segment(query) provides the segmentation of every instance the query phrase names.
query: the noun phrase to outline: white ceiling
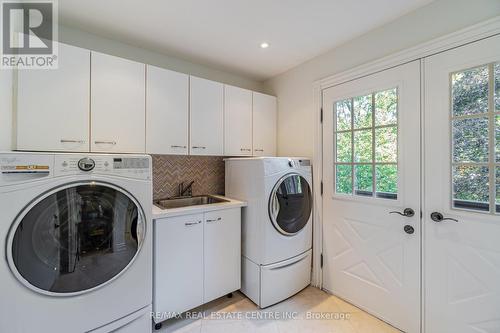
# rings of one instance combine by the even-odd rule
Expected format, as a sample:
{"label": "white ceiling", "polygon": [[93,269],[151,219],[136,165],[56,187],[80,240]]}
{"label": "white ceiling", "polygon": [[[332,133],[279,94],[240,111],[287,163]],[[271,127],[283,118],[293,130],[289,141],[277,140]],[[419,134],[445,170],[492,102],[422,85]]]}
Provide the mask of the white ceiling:
{"label": "white ceiling", "polygon": [[[353,38],[391,21],[433,0],[142,0],[59,0],[60,24],[72,27],[133,45],[246,76],[253,79],[262,80],[272,77],[325,52]],[[259,45],[263,40],[270,44],[269,48],[261,49]]]}

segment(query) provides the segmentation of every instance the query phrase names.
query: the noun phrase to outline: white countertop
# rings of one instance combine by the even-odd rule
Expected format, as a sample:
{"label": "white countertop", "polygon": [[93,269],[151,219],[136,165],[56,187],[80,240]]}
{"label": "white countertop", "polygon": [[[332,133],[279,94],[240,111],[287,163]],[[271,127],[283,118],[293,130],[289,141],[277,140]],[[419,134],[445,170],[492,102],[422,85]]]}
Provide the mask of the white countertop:
{"label": "white countertop", "polygon": [[218,195],[211,195],[211,196],[223,199],[229,201],[227,202],[215,203],[202,205],[198,205],[175,208],[167,209],[163,209],[153,204],[152,216],[153,220],[156,219],[185,215],[201,213],[212,211],[241,207],[246,207],[248,203]]}

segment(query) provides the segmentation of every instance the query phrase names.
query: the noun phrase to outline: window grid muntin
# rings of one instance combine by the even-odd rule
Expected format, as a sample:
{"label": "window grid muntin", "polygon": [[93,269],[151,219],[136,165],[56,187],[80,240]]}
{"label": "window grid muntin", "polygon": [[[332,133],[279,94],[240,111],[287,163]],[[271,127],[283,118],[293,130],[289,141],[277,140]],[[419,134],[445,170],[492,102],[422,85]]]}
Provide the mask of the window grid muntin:
{"label": "window grid muntin", "polygon": [[[500,110],[496,110],[496,106],[495,95],[496,91],[495,86],[495,66],[499,63],[490,63],[450,73],[450,125],[451,147],[450,156],[451,166],[450,170],[451,200],[451,209],[456,210],[464,210],[477,213],[486,213],[495,215],[500,213],[500,210],[497,210],[496,193],[496,169],[500,167],[500,161],[497,162],[496,147],[496,116],[500,114]],[[453,75],[479,68],[488,66],[488,107],[486,112],[475,114],[455,116],[453,106]],[[453,154],[454,152],[453,123],[455,120],[472,119],[479,119],[482,118],[488,118],[488,162],[455,162]],[[489,211],[483,211],[479,209],[469,208],[462,208],[454,206],[456,202],[463,202],[467,200],[455,200],[454,181],[454,175],[453,171],[455,166],[487,167],[489,175],[488,193],[489,201]]]}
{"label": "window grid muntin", "polygon": [[[399,159],[399,87],[394,87],[375,91],[369,94],[364,94],[338,100],[334,102],[334,122],[333,126],[334,148],[334,190],[336,194],[345,195],[367,197],[382,199],[397,200],[399,192],[399,176],[400,172],[398,163]],[[396,162],[376,162],[376,141],[375,134],[377,129],[392,127],[396,128]],[[390,124],[376,125],[376,113],[375,94],[394,89],[396,92],[396,122]],[[397,167],[396,182],[396,193],[387,192],[388,196],[394,194],[394,198],[386,198],[377,195],[377,186],[376,167],[379,165],[393,165]],[[354,98],[359,97],[367,96],[371,95],[372,109],[372,127],[354,128]],[[372,140],[371,139],[372,153],[372,158],[371,162],[355,162],[354,158],[355,152],[355,147],[354,132],[371,130]],[[355,167],[358,165],[372,165],[372,195],[370,196],[356,194],[356,180]],[[337,134],[351,133],[351,162],[338,162]],[[351,166],[351,193],[337,192],[337,165]],[[346,130],[337,130],[337,122],[338,118],[337,107],[337,103],[348,100],[351,106],[350,115],[350,129]],[[379,192],[383,195],[386,193]]]}

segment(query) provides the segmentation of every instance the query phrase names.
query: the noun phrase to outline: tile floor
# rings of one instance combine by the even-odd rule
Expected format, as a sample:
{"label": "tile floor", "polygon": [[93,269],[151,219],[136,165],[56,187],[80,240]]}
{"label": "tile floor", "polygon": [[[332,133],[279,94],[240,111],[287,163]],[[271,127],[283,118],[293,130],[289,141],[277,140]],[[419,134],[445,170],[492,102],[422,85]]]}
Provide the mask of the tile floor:
{"label": "tile floor", "polygon": [[[173,332],[178,333],[279,333],[397,333],[402,332],[340,299],[313,287],[309,287],[287,300],[271,307],[261,310],[241,293],[235,292],[233,298],[221,298],[192,311],[191,318],[172,319],[163,322],[163,327],[155,333],[161,333]],[[321,314],[330,316],[330,319],[307,319],[313,316],[317,316]],[[267,319],[263,316],[282,316],[278,319]],[[256,319],[257,315],[262,317]]]}

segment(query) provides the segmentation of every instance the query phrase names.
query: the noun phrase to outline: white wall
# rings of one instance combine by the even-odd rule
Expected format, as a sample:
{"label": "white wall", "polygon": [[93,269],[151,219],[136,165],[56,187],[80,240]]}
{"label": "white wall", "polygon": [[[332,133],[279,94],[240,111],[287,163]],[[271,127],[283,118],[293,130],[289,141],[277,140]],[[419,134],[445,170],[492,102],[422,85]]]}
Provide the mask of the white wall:
{"label": "white wall", "polygon": [[313,153],[314,115],[313,82],[320,79],[396,52],[494,17],[500,15],[500,0],[438,0],[384,26],[359,37],[265,82],[265,86],[267,91],[278,96],[278,154],[282,156],[303,156],[312,157]]}
{"label": "white wall", "polygon": [[6,150],[10,150],[12,147],[12,128],[13,124],[12,105],[12,71],[10,70],[0,69],[0,151]]}
{"label": "white wall", "polygon": [[263,83],[238,75],[207,66],[197,64],[167,55],[151,51],[117,41],[98,36],[90,33],[62,26],[59,26],[59,40],[64,43],[109,54],[136,61],[157,66],[192,75],[252,90],[263,92]]}

